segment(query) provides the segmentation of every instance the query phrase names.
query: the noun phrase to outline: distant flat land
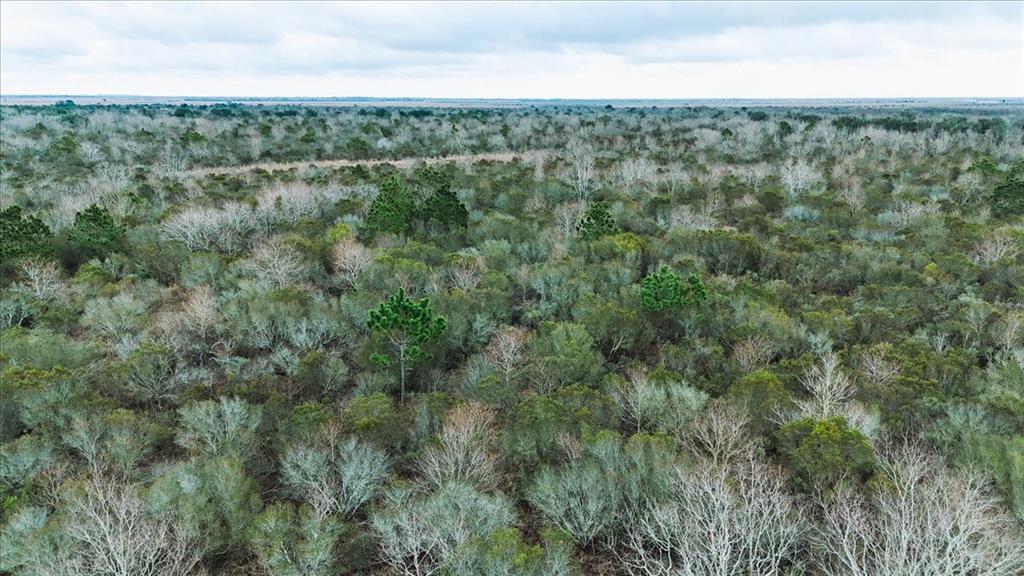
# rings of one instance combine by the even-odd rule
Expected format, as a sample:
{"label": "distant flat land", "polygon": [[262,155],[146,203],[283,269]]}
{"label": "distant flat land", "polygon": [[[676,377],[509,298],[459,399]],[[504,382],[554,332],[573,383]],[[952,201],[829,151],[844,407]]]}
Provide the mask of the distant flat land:
{"label": "distant flat land", "polygon": [[267,98],[245,97],[140,96],[135,95],[0,95],[0,105],[50,105],[70,99],[78,105],[107,105],[186,104],[199,106],[230,103],[257,106],[301,105],[306,106],[449,108],[503,108],[560,106],[569,107],[595,107],[612,106],[618,108],[657,107],[709,107],[842,108],[1013,108],[1024,107],[1024,98],[974,97],[952,98],[879,98],[835,99],[820,98],[804,99],[555,99],[477,99],[441,98],[332,97],[322,98],[293,97]]}

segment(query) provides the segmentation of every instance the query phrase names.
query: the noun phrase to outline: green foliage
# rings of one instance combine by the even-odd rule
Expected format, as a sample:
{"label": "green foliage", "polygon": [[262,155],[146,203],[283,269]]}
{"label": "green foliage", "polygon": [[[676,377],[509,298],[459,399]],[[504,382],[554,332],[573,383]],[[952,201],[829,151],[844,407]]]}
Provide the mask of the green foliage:
{"label": "green foliage", "polygon": [[346,429],[384,448],[398,448],[405,442],[406,432],[403,421],[400,415],[395,409],[391,398],[383,394],[377,394],[353,398],[344,408],[342,414],[342,421]]}
{"label": "green foliage", "polygon": [[39,219],[31,215],[23,215],[22,209],[15,204],[0,212],[0,260],[5,268],[12,265],[14,260],[30,256],[44,256],[52,252],[52,235],[48,227]]}
{"label": "green foliage", "polygon": [[[824,105],[811,112],[785,108],[530,106],[493,107],[226,105],[73,106],[3,106],[0,237],[0,327],[0,374],[0,573],[18,576],[65,573],[103,574],[81,532],[128,511],[147,540],[123,550],[201,557],[183,573],[499,575],[550,576],[670,572],[813,574],[846,570],[826,557],[829,520],[853,509],[869,540],[890,533],[893,519],[923,558],[969,546],[975,559],[993,560],[1018,541],[1024,506],[1024,375],[1019,302],[1024,298],[1019,110],[1012,106],[916,107],[906,110]],[[909,498],[900,498],[900,465],[888,439],[905,437],[930,448],[928,471]],[[983,514],[986,531],[951,536],[908,518],[942,518],[950,511],[966,527]],[[829,398],[824,366],[809,370],[831,351],[839,398]],[[976,490],[968,470],[993,482],[993,491]],[[73,213],[87,195],[103,203]],[[862,573],[890,572],[873,561]],[[956,564],[972,575],[986,567]]]}
{"label": "green foliage", "polygon": [[1024,215],[1024,160],[1020,160],[1012,166],[1005,176],[1005,180],[997,185],[993,191],[992,198],[993,208],[996,214],[1002,216],[1014,216]]}
{"label": "green foliage", "polygon": [[553,388],[575,383],[593,384],[599,381],[604,361],[600,353],[595,348],[595,342],[584,326],[574,323],[562,323],[546,322],[539,327],[536,335],[530,342],[529,356],[532,360],[531,370],[539,380],[546,382]]}
{"label": "green foliage", "polygon": [[791,422],[783,426],[778,433],[778,450],[788,464],[794,469],[803,487],[809,490],[816,487],[829,488],[843,478],[864,480],[872,473],[875,462],[874,452],[868,440],[857,430],[849,426],[844,417],[837,416],[822,420],[806,418]]}
{"label": "green foliage", "polygon": [[218,555],[244,544],[254,519],[261,509],[260,495],[256,482],[248,476],[240,462],[233,458],[216,458],[203,461],[193,461],[169,467],[154,483],[146,496],[154,512],[179,518],[184,528],[197,535],[205,553],[209,555]]}
{"label": "green foliage", "polygon": [[734,382],[728,389],[727,396],[730,401],[746,410],[756,431],[761,434],[767,434],[773,426],[773,421],[779,414],[783,414],[793,407],[793,396],[784,386],[777,376],[767,370],[757,370],[743,376]]}
{"label": "green foliage", "polygon": [[92,205],[84,211],[77,214],[73,225],[62,233],[62,239],[65,244],[61,249],[61,257],[65,264],[74,267],[94,258],[101,259],[121,248],[125,238],[124,228],[118,224],[107,210],[96,205]]}
{"label": "green foliage", "polygon": [[588,208],[583,217],[577,225],[577,234],[580,239],[586,241],[590,241],[618,233],[619,229],[614,222],[606,204],[603,202],[593,202]]}
{"label": "green foliage", "polygon": [[420,208],[421,218],[428,223],[436,222],[445,229],[465,228],[468,223],[468,212],[466,208],[458,198],[452,187],[451,179],[447,174],[439,170],[428,168],[421,177],[431,192]]}
{"label": "green foliage", "polygon": [[643,279],[640,296],[643,307],[647,310],[657,312],[674,311],[706,301],[707,293],[702,280],[698,275],[691,273],[684,284],[681,278],[666,266],[660,266],[656,272],[650,274]]}
{"label": "green foliage", "polygon": [[430,357],[429,353],[423,348],[427,343],[437,340],[445,331],[447,327],[446,318],[433,314],[427,297],[414,302],[406,296],[402,288],[375,309],[370,311],[367,326],[387,339],[393,349],[392,355],[374,354],[372,359],[386,368],[396,362],[401,382],[401,397],[404,402],[406,377],[415,364]]}
{"label": "green foliage", "polygon": [[411,225],[415,216],[415,201],[411,193],[401,182],[397,177],[392,176],[383,181],[380,186],[379,192],[372,203],[363,221],[363,231],[371,237],[380,234],[389,234],[400,235],[405,233]]}
{"label": "green foliage", "polygon": [[232,399],[221,397],[218,402],[202,401],[183,407],[179,411],[180,422],[176,442],[184,448],[197,455],[212,457],[228,456],[244,461],[250,458],[255,452],[258,440],[257,433],[262,418],[262,407],[251,405],[237,398]]}
{"label": "green foliage", "polygon": [[526,494],[527,500],[552,524],[568,533],[578,545],[587,545],[613,524],[621,496],[614,481],[598,462],[589,460],[583,463],[573,464],[559,469],[545,468],[538,473]]}
{"label": "green foliage", "polygon": [[316,516],[312,508],[306,505],[301,506],[297,513],[293,504],[286,502],[276,502],[269,506],[255,518],[249,533],[250,545],[268,576],[328,576],[336,573],[334,548],[344,528],[339,521],[331,517],[321,518]]}

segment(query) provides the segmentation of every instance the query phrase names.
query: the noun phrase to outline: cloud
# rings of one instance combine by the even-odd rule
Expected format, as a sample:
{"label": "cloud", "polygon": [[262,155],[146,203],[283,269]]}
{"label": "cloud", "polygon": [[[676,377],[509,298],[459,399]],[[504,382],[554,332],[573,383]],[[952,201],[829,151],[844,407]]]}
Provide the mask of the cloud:
{"label": "cloud", "polygon": [[480,97],[799,97],[1024,95],[1024,6],[1020,3],[662,3],[240,3],[0,3],[0,93],[103,93],[292,96],[358,95]]}

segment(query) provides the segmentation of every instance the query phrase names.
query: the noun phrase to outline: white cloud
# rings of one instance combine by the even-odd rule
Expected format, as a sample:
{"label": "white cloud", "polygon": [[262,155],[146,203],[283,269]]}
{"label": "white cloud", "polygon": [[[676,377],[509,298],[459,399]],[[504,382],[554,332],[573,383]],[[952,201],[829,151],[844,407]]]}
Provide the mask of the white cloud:
{"label": "white cloud", "polygon": [[0,91],[4,93],[301,96],[357,96],[628,98],[965,96],[1024,96],[1024,10],[1021,3],[786,4],[561,3],[439,4],[409,3],[294,4],[244,3],[28,4],[0,3]]}

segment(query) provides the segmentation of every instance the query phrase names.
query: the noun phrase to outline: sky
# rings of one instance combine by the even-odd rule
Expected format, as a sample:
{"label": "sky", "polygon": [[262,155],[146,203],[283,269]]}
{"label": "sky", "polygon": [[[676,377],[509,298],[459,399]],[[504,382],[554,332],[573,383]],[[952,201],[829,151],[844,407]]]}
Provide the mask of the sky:
{"label": "sky", "polygon": [[158,96],[540,98],[867,98],[892,97],[1024,97],[1024,2],[796,3],[531,3],[281,3],[261,2],[29,3],[0,1],[0,94],[122,94]]}

